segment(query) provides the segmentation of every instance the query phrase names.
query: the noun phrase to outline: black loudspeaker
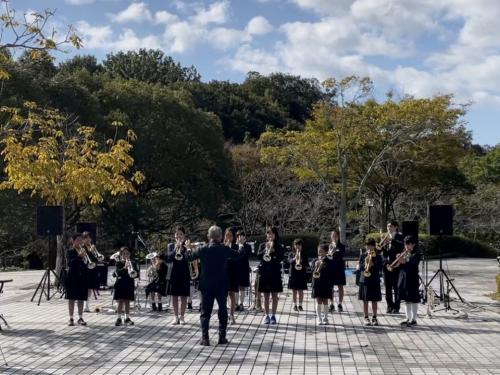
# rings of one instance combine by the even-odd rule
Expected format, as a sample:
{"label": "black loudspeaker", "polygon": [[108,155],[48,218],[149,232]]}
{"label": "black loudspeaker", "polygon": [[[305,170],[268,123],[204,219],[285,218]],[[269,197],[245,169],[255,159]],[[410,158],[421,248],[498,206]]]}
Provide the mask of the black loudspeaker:
{"label": "black loudspeaker", "polygon": [[402,229],[403,237],[409,236],[409,235],[413,236],[416,240],[417,245],[419,240],[418,238],[419,236],[419,226],[418,221],[403,221],[402,225]]}
{"label": "black loudspeaker", "polygon": [[94,222],[81,222],[77,223],[76,228],[78,233],[89,232],[92,240],[94,244],[96,243],[97,235],[97,224]]}
{"label": "black loudspeaker", "polygon": [[64,217],[64,213],[63,206],[38,206],[37,209],[37,235],[41,236],[56,235],[63,235]]}
{"label": "black loudspeaker", "polygon": [[433,205],[429,206],[429,210],[428,214],[429,220],[429,235],[453,235],[453,207],[450,205]]}

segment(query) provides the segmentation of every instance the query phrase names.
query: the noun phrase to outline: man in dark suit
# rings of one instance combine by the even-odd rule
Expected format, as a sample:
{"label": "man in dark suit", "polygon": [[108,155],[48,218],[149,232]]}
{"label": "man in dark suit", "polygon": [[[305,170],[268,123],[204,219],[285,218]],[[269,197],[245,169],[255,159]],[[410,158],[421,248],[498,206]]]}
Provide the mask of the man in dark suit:
{"label": "man in dark suit", "polygon": [[227,298],[229,282],[226,269],[228,259],[235,259],[239,257],[239,253],[221,244],[222,238],[222,231],[220,227],[216,226],[211,226],[208,231],[208,236],[209,244],[203,247],[197,252],[197,256],[200,260],[201,269],[199,285],[199,289],[201,293],[201,309],[200,320],[202,332],[202,339],[200,344],[206,346],[210,345],[209,340],[209,323],[215,299],[217,301],[218,307],[219,329],[219,344],[227,344],[226,333],[228,317],[227,306]]}
{"label": "man in dark suit", "polygon": [[386,242],[383,247],[383,256],[385,260],[384,273],[384,279],[387,307],[387,313],[399,313],[400,307],[400,301],[398,296],[397,287],[399,275],[399,268],[395,268],[392,272],[388,270],[386,266],[392,263],[403,250],[404,249],[403,236],[399,231],[399,225],[397,221],[391,221],[387,224],[388,236]]}

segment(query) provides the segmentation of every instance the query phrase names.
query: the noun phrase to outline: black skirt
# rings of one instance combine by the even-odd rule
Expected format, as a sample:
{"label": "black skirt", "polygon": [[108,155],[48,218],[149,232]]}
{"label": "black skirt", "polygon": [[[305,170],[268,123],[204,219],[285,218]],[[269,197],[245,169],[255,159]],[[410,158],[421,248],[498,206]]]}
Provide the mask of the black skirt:
{"label": "black skirt", "polygon": [[227,262],[228,286],[228,291],[233,292],[238,292],[239,290],[239,283],[240,279],[239,275],[240,271],[240,265],[239,265],[237,260],[228,260]]}
{"label": "black skirt", "polygon": [[259,272],[260,276],[259,283],[259,292],[264,293],[281,293],[283,290],[281,274],[280,264],[273,264],[270,262],[262,262],[266,264],[260,266]]}
{"label": "black skirt", "polygon": [[377,302],[382,300],[380,284],[377,284],[372,283],[368,284],[360,284],[359,286],[358,299],[366,302],[367,301]]}
{"label": "black skirt", "polygon": [[239,263],[238,281],[238,285],[241,287],[250,287],[250,267],[248,259],[241,259]]}
{"label": "black skirt", "polygon": [[128,276],[119,276],[115,283],[113,300],[126,300],[133,301],[135,298],[135,292],[134,294],[135,288],[134,280]]}
{"label": "black skirt", "polygon": [[307,283],[307,264],[303,264],[302,270],[298,271],[295,268],[295,260],[292,260],[290,267],[288,284],[288,288],[294,290],[308,290]]}
{"label": "black skirt", "polygon": [[71,267],[68,271],[65,284],[66,291],[65,295],[65,299],[72,300],[87,300],[88,296],[88,289],[87,282],[85,278],[85,273],[77,270],[72,270]]}
{"label": "black skirt", "polygon": [[335,260],[335,258],[332,262],[332,263],[331,271],[332,285],[346,285],[346,279],[344,261],[343,259]]}
{"label": "black skirt", "polygon": [[190,283],[191,283],[188,263],[184,259],[180,261],[174,260],[171,265],[172,269],[169,284],[168,282],[167,294],[173,296],[190,296]]}
{"label": "black skirt", "polygon": [[418,274],[416,276],[418,277],[410,277],[411,275],[407,275],[406,272],[400,272],[399,276],[397,293],[399,300],[412,303],[420,303],[419,283]]}
{"label": "black skirt", "polygon": [[87,285],[88,289],[99,289],[100,287],[99,274],[97,267],[93,269],[87,269]]}

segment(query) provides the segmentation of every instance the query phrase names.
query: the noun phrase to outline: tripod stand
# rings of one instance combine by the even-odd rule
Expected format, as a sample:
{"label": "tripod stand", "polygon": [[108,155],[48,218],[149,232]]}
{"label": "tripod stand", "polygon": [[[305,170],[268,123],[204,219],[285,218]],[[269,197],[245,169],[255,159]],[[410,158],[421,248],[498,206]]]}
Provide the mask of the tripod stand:
{"label": "tripod stand", "polygon": [[37,305],[40,305],[44,293],[48,302],[51,298],[51,272],[53,275],[56,282],[57,280],[58,285],[57,289],[53,288],[55,293],[59,292],[63,294],[65,293],[64,288],[58,275],[54,271],[51,267],[53,263],[53,251],[52,247],[53,243],[52,240],[52,236],[48,235],[48,243],[49,253],[48,262],[48,266],[43,275],[31,299],[32,303],[39,291],[40,293]]}
{"label": "tripod stand", "polygon": [[[455,292],[462,303],[465,302],[455,287],[453,283],[453,279],[450,279],[449,277],[442,267],[442,262],[443,258],[442,253],[442,234],[440,233],[438,242],[439,248],[439,267],[433,276],[426,285],[426,288],[429,288],[433,280],[437,277],[439,281],[439,292],[438,296],[440,301],[444,302],[444,307],[434,311],[440,311],[442,310],[447,311],[452,310],[458,312],[458,310],[451,308],[449,294],[452,289]],[[446,280],[446,292],[444,283]]]}

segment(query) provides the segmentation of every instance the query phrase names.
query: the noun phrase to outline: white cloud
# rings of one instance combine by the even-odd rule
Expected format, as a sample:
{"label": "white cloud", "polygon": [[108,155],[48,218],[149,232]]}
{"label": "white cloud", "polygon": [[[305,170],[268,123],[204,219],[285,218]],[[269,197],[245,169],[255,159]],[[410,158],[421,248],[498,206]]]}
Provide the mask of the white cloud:
{"label": "white cloud", "polygon": [[253,35],[264,35],[272,31],[273,30],[273,26],[271,25],[267,19],[261,16],[256,16],[249,21],[245,29],[248,34]]}
{"label": "white cloud", "polygon": [[95,0],[65,0],[66,2],[67,3],[73,5],[82,5],[91,4],[95,2]]}
{"label": "white cloud", "polygon": [[160,24],[170,24],[174,22],[178,21],[178,16],[167,11],[163,10],[155,13],[154,20],[155,18],[155,23]]}
{"label": "white cloud", "polygon": [[170,52],[179,53],[185,52],[189,49],[193,48],[196,44],[200,42],[204,35],[205,30],[204,29],[191,24],[185,21],[181,21],[168,26],[165,30],[164,37],[167,44],[167,48]]}
{"label": "white cloud", "polygon": [[113,22],[121,23],[138,22],[151,21],[152,17],[151,13],[148,8],[148,5],[144,2],[132,2],[128,7],[117,14],[110,15],[110,17]]}
{"label": "white cloud", "polygon": [[91,26],[88,22],[84,21],[80,21],[75,25],[78,33],[82,39],[84,48],[95,49],[107,48],[111,43],[113,35],[113,31],[109,25],[103,26]]}
{"label": "white cloud", "polygon": [[249,71],[257,71],[266,74],[282,70],[282,66],[280,65],[279,58],[273,54],[261,49],[252,48],[249,44],[245,44],[238,49],[234,57],[226,59],[222,62],[228,65],[232,69],[246,74]]}
{"label": "white cloud", "polygon": [[196,15],[191,19],[195,22],[201,25],[207,25],[212,23],[219,24],[224,24],[228,20],[229,14],[229,10],[230,4],[228,0],[224,0],[220,1],[213,2],[208,8],[202,8],[197,10]]}

